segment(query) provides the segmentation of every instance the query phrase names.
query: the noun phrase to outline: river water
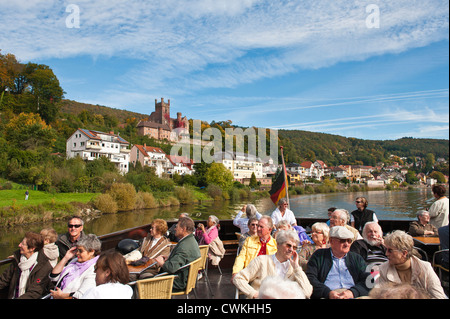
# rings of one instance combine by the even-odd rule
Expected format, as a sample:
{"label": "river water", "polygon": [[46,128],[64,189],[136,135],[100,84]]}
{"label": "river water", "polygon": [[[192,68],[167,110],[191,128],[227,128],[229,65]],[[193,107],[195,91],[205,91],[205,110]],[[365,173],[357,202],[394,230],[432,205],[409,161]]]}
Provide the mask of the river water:
{"label": "river water", "polygon": [[[414,219],[417,211],[421,209],[429,208],[435,200],[429,187],[408,191],[375,191],[351,193],[338,193],[303,195],[295,196],[290,198],[290,208],[297,217],[310,217],[327,218],[327,208],[332,207],[344,208],[350,211],[355,209],[355,198],[359,196],[367,197],[369,204],[368,208],[374,211],[379,219]],[[112,214],[105,214],[94,218],[90,218],[85,221],[84,232],[101,235],[149,223],[156,218],[161,218],[167,220],[175,219],[182,212],[188,212],[194,220],[206,220],[210,214],[214,214],[220,219],[232,219],[238,210],[246,203],[225,201],[169,208],[145,210]],[[27,231],[39,232],[43,227],[52,227],[59,233],[67,231],[66,221],[60,221],[41,224],[10,228],[0,228],[0,260],[4,259],[15,250]],[[270,215],[275,208],[274,204],[268,199],[260,199],[254,203],[260,213]]]}

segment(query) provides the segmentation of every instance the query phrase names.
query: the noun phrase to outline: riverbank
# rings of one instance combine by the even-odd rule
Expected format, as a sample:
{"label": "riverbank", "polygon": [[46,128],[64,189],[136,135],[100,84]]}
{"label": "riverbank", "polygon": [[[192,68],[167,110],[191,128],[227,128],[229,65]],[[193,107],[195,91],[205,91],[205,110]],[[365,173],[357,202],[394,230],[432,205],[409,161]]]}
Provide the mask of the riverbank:
{"label": "riverbank", "polygon": [[[136,192],[132,184],[116,183],[105,193],[52,193],[29,190],[29,200],[25,200],[25,189],[0,190],[0,227],[6,227],[59,220],[75,215],[84,217],[105,214],[114,214],[119,212],[168,207],[179,207],[185,205],[193,205],[206,202],[223,201],[243,201],[252,202],[261,198],[269,198],[268,191],[253,191],[246,187],[234,187],[226,192],[214,184],[202,189],[190,186],[176,186],[172,192]],[[290,196],[313,194],[360,192],[379,190],[370,188],[362,184],[356,184],[346,187],[339,185],[329,185],[323,183],[319,184],[311,184],[293,187],[289,191]],[[410,185],[407,189],[413,189]]]}

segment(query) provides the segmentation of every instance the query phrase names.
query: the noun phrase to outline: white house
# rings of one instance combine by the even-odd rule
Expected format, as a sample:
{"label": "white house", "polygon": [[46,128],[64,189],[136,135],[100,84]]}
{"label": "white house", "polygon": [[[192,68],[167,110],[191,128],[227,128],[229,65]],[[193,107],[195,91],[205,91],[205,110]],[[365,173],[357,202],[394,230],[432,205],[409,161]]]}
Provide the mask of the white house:
{"label": "white house", "polygon": [[167,172],[171,166],[166,154],[161,148],[151,146],[143,145],[133,145],[131,150],[130,161],[134,165],[138,162],[140,162],[142,166],[149,166],[154,168],[155,172],[158,177],[162,177],[162,174]]}
{"label": "white house", "polygon": [[235,181],[238,181],[242,183],[247,179],[250,179],[253,172],[255,175],[257,180],[264,179],[268,176],[264,172],[263,167],[263,163],[260,158],[252,155],[237,152],[233,153],[227,152],[217,152],[214,156],[214,161],[223,164],[226,168],[232,172]]}
{"label": "white house", "polygon": [[73,158],[78,156],[85,160],[90,161],[94,160],[100,157],[107,157],[111,162],[115,164],[116,168],[123,174],[127,173],[129,169],[130,154],[131,150],[128,147],[130,143],[112,132],[107,133],[79,128],[69,138],[66,143],[66,154],[67,158]]}
{"label": "white house", "polygon": [[192,175],[195,171],[193,168],[194,163],[193,160],[186,157],[173,155],[166,155],[166,156],[168,160],[168,168],[166,172],[167,173],[172,176],[175,174],[182,175]]}

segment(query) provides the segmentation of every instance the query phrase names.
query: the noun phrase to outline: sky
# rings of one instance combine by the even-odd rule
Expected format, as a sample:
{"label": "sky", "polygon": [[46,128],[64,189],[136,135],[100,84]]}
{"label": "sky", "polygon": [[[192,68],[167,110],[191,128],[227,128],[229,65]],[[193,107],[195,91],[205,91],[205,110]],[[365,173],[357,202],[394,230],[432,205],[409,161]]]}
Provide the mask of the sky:
{"label": "sky", "polygon": [[180,111],[189,118],[207,121],[230,121],[239,126],[303,130],[364,139],[390,140],[405,137],[449,139],[449,0],[341,0],[69,0],[0,0],[0,48],[2,53],[13,53],[21,63],[31,62],[45,64],[52,68],[59,80],[67,99],[148,114],[154,111],[155,99],[171,100],[172,118]]}

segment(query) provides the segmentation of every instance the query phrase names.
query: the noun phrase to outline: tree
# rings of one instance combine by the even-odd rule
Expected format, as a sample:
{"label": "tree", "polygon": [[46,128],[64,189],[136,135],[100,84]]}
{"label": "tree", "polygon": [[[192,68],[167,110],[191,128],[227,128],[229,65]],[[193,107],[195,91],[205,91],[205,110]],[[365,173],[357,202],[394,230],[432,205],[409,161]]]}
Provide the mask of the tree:
{"label": "tree", "polygon": [[255,188],[258,186],[258,183],[254,172],[253,171],[250,179],[250,183],[249,184],[250,188],[254,189]]}
{"label": "tree", "polygon": [[51,69],[47,66],[42,64],[28,63],[24,69],[24,75],[26,79],[27,88],[33,97],[34,103],[34,109],[36,113],[40,114],[41,118],[48,123],[52,122],[56,117],[56,116],[59,111],[59,103],[62,99],[64,95],[64,91],[60,86],[59,81]]}
{"label": "tree", "polygon": [[207,184],[214,184],[220,186],[222,190],[228,190],[232,187],[234,178],[233,177],[232,172],[225,168],[225,166],[221,163],[212,163],[210,167],[208,169],[205,176]]}

